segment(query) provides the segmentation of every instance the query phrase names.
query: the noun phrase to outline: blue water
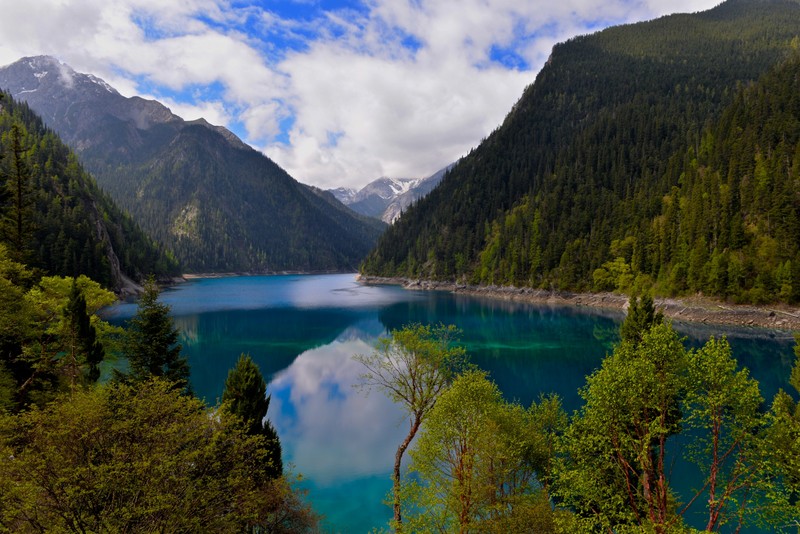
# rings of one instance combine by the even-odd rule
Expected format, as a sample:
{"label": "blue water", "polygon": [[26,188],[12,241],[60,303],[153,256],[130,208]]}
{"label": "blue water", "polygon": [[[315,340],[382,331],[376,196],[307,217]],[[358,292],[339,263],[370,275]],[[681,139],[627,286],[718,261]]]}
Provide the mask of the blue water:
{"label": "blue water", "polygon": [[[392,510],[382,502],[391,488],[390,473],[395,450],[408,429],[399,409],[377,392],[367,395],[353,387],[362,369],[351,356],[370,352],[378,336],[410,322],[455,324],[463,331],[462,340],[473,362],[488,371],[507,397],[528,404],[542,393],[558,392],[568,412],[580,407],[579,388],[613,346],[622,313],[584,309],[533,305],[454,295],[449,293],[408,291],[392,286],[361,286],[352,275],[286,275],[193,280],[162,292],[161,300],[170,305],[192,373],[191,380],[195,393],[213,404],[221,395],[225,379],[241,353],[249,353],[263,371],[272,399],[268,415],[281,437],[285,463],[301,475],[315,509],[325,516],[324,528],[332,532],[364,532],[387,524]],[[700,345],[711,335],[727,335],[739,360],[761,384],[762,395],[769,400],[780,387],[786,387],[793,359],[791,335],[756,329],[714,328],[675,324],[690,345]],[[135,313],[135,303],[116,305],[105,312],[110,321],[121,323]],[[675,471],[672,480],[678,485],[686,484],[692,473]]]}

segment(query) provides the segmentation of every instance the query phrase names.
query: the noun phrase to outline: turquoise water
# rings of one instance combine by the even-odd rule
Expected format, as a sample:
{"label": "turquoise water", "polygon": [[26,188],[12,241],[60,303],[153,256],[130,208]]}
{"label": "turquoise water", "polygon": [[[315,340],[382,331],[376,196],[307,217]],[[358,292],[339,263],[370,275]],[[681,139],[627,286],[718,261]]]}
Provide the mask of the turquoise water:
{"label": "turquoise water", "polygon": [[[296,275],[222,278],[194,280],[162,292],[162,301],[170,305],[192,372],[191,379],[194,392],[212,404],[220,397],[226,375],[241,353],[249,353],[264,372],[272,399],[268,415],[280,434],[286,463],[303,476],[303,483],[316,510],[325,516],[324,527],[331,532],[365,532],[388,523],[392,510],[382,502],[391,487],[389,475],[395,451],[407,429],[400,410],[377,392],[367,395],[353,387],[361,370],[351,355],[369,352],[379,335],[410,322],[455,324],[463,331],[462,340],[473,362],[489,372],[507,397],[528,404],[542,393],[558,392],[569,412],[581,406],[577,391],[613,345],[621,314],[587,309],[528,305],[434,292],[416,292],[390,286],[361,286],[352,275]],[[786,387],[793,357],[791,336],[758,329],[726,329],[675,324],[694,346],[702,343],[711,335],[727,335],[739,360],[761,384],[762,395],[770,400],[779,387]],[[105,313],[113,322],[122,322],[136,312],[134,303],[116,305]],[[673,483],[689,486],[692,472],[675,470]]]}

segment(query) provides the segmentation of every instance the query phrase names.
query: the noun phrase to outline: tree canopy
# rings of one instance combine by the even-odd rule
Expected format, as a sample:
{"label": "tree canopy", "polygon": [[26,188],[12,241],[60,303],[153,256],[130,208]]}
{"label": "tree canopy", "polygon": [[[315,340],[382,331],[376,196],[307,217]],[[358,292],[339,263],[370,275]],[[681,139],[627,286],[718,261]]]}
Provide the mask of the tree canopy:
{"label": "tree canopy", "polygon": [[264,455],[265,439],[244,433],[237,419],[218,414],[212,417],[200,400],[180,395],[169,381],[154,379],[134,385],[110,383],[63,397],[42,409],[34,409],[17,416],[0,417],[0,531],[9,532],[108,532],[307,532],[315,526],[316,518],[282,479],[265,482],[254,476]]}
{"label": "tree canopy", "polygon": [[181,347],[178,341],[179,334],[169,314],[169,306],[158,301],[160,290],[152,278],[145,283],[143,294],[139,298],[137,313],[129,322],[124,339],[124,353],[130,365],[130,371],[125,377],[134,381],[143,381],[153,377],[164,377],[181,390],[188,391],[190,370],[188,362],[181,354]]}
{"label": "tree canopy", "polygon": [[380,339],[374,351],[368,355],[356,355],[355,359],[364,366],[365,371],[361,376],[361,386],[368,389],[375,388],[383,392],[394,402],[400,404],[409,417],[409,432],[399,446],[395,455],[393,474],[393,495],[394,523],[397,530],[402,528],[401,500],[400,495],[402,458],[421,425],[456,374],[464,364],[464,348],[453,344],[458,333],[455,326],[412,324],[391,332],[389,336]]}
{"label": "tree canopy", "polygon": [[221,401],[223,409],[232,415],[239,418],[243,424],[246,432],[250,435],[259,435],[264,437],[266,441],[266,456],[263,462],[263,471],[268,478],[275,478],[280,476],[283,470],[282,455],[282,449],[278,435],[272,423],[266,418],[269,407],[271,396],[266,396],[266,383],[258,367],[249,355],[241,354],[235,367],[229,371],[225,384]]}

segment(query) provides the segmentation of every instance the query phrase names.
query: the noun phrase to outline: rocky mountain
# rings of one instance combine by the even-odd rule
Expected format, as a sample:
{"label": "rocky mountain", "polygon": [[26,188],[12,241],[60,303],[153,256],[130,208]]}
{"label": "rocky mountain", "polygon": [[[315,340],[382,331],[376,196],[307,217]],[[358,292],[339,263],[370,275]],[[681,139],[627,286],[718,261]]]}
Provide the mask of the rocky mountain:
{"label": "rocky mountain", "polygon": [[164,278],[179,274],[178,264],[172,256],[156,244],[98,188],[94,180],[79,164],[71,151],[26,104],[16,102],[8,93],[0,93],[0,175],[10,183],[0,190],[0,241],[8,247],[14,258],[50,274],[69,276],[84,274],[103,284],[120,292],[135,291],[136,282],[151,274]]}
{"label": "rocky mountain", "polygon": [[653,21],[610,28],[556,45],[548,61],[500,126],[446,175],[438,188],[414,205],[384,234],[361,268],[365,274],[584,291],[655,292],[668,295],[700,292],[739,301],[800,300],[800,202],[796,194],[799,167],[797,137],[797,77],[778,92],[759,87],[762,76],[779,67],[800,48],[800,2],[793,0],[728,0],[706,12],[666,16]]}
{"label": "rocky mountain", "polygon": [[419,179],[382,177],[368,184],[359,190],[340,188],[329,190],[335,198],[357,213],[379,219],[389,224],[393,224],[400,216],[403,211],[415,201],[426,195],[436,187],[451,165],[428,177]]}
{"label": "rocky mountain", "polygon": [[79,73],[50,56],[25,58],[0,69],[0,86],[35,110],[76,151],[82,163],[95,175],[98,183],[153,237],[171,249],[189,272],[247,271],[251,272],[352,270],[374,244],[383,226],[334,204],[295,180],[263,154],[250,148],[227,129],[211,125],[203,120],[185,121],[158,102],[137,97],[127,98],[95,76]]}

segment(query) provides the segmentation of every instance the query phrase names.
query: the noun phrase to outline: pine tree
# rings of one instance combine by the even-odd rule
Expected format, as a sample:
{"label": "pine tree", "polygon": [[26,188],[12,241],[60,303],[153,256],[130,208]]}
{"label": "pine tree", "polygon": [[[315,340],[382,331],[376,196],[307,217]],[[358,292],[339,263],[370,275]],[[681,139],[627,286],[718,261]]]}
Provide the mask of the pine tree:
{"label": "pine tree", "polygon": [[2,228],[4,236],[11,246],[16,259],[20,261],[25,260],[29,253],[30,239],[32,235],[32,210],[31,175],[26,156],[26,150],[23,144],[23,139],[26,134],[23,126],[15,123],[11,128],[8,137],[8,141],[10,156],[7,169],[3,170],[6,193],[9,200],[7,209],[3,215]]}
{"label": "pine tree", "polygon": [[640,342],[644,334],[650,330],[653,326],[663,323],[663,313],[655,309],[653,298],[648,295],[644,295],[640,300],[636,297],[632,297],[629,302],[629,306],[627,315],[620,328],[620,336],[623,341],[628,341],[636,345]]}
{"label": "pine tree", "polygon": [[72,368],[71,377],[73,386],[76,382],[85,382],[93,383],[97,381],[100,375],[99,363],[103,360],[105,353],[103,345],[97,338],[97,333],[90,321],[85,297],[77,285],[76,279],[73,278],[68,302],[64,309],[65,324],[68,349],[68,358],[67,367]]}
{"label": "pine tree", "polygon": [[240,419],[245,424],[248,435],[263,435],[267,443],[266,457],[264,463],[264,473],[268,479],[272,479],[281,476],[283,470],[281,454],[282,450],[279,438],[275,429],[269,420],[265,420],[271,397],[266,395],[266,383],[258,367],[249,355],[241,354],[235,367],[229,371],[222,398],[223,408]]}
{"label": "pine tree", "polygon": [[181,356],[181,346],[178,342],[178,333],[169,314],[170,306],[158,302],[159,290],[152,276],[145,284],[136,315],[130,321],[127,330],[124,349],[130,365],[130,372],[125,378],[135,381],[142,381],[152,377],[163,377],[171,381],[179,388],[189,392],[189,377],[190,371],[187,359]]}

